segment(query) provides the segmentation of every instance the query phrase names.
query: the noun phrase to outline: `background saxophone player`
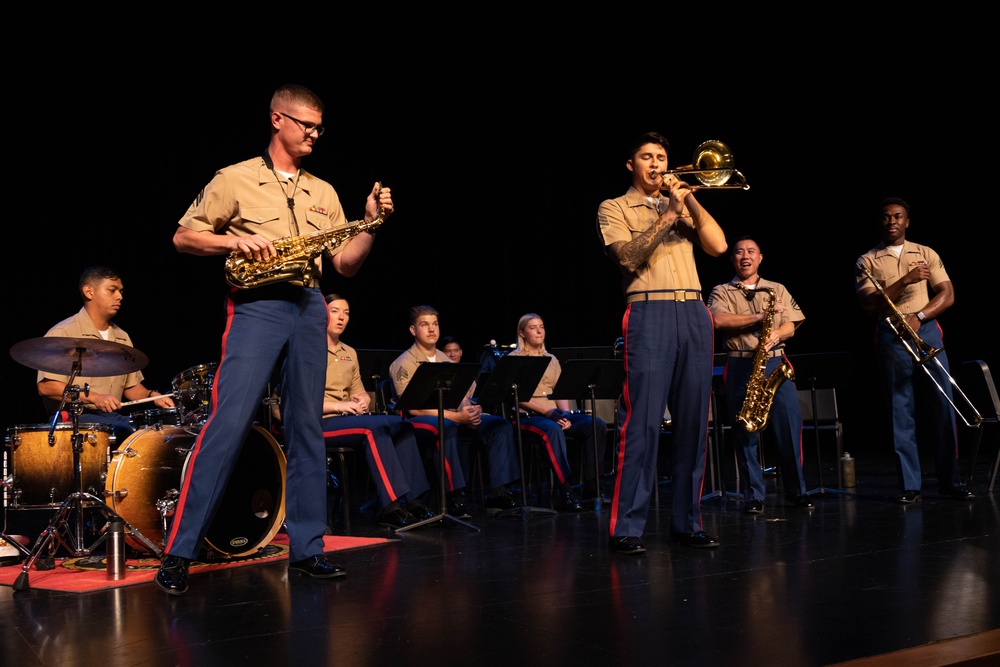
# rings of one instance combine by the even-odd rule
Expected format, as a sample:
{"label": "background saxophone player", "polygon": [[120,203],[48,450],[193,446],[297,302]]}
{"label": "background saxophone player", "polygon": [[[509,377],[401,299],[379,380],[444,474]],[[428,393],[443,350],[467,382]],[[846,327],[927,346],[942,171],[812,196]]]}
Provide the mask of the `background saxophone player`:
{"label": "background saxophone player", "polygon": [[724,373],[725,387],[741,478],[748,481],[744,489],[745,513],[763,514],[766,486],[759,456],[760,430],[748,430],[735,418],[745,412],[750,424],[767,424],[778,453],[780,475],[785,497],[796,507],[812,510],[813,504],[807,495],[802,466],[802,419],[798,404],[798,394],[785,352],[785,345],[806,317],[783,284],[761,279],[758,269],[763,257],[758,244],[750,237],[742,237],[734,244],[730,257],[737,275],[730,281],[713,287],[708,300],[715,328],[723,334],[727,358]]}
{"label": "background saxophone player", "polygon": [[[962,500],[975,499],[974,494],[959,479],[956,420],[947,354],[943,348],[942,330],[937,318],[953,305],[955,297],[952,283],[941,258],[932,248],[905,240],[910,223],[910,205],[902,199],[893,197],[879,203],[882,242],[858,258],[855,292],[865,312],[880,314],[876,334],[876,354],[883,395],[897,459],[901,493],[895,498],[898,503],[909,504],[920,501],[922,483],[917,431],[932,441],[939,492],[946,497]],[[937,350],[935,364],[923,364],[923,370],[907,346],[917,341],[905,341],[900,335],[908,329],[916,333],[921,342]],[[897,312],[907,324],[892,321]],[[872,283],[877,279],[882,291]]]}
{"label": "background saxophone player", "polygon": [[[163,557],[155,582],[162,590],[175,595],[186,593],[188,564],[200,554],[204,533],[222,496],[277,363],[281,363],[280,381],[284,423],[284,450],[287,457],[285,524],[289,539],[289,571],[317,578],[343,577],[345,569],[326,560],[323,539],[326,528],[326,484],[325,445],[321,423],[325,376],[327,307],[319,286],[323,255],[315,256],[313,269],[282,281],[248,289],[231,289],[225,302],[226,316],[220,359],[214,380],[212,412],[199,434],[184,468],[179,501],[166,538]],[[298,237],[348,223],[335,188],[302,168],[301,163],[324,133],[322,101],[315,93],[300,85],[285,85],[275,90],[269,105],[270,140],[263,154],[219,170],[180,219],[173,239],[176,250],[197,255],[221,255],[237,251],[256,261],[266,261],[275,254],[275,240]],[[374,244],[373,231],[363,231],[326,252],[336,273],[349,277],[355,275]],[[375,182],[365,202],[365,221],[370,222],[393,212],[390,189]]]}

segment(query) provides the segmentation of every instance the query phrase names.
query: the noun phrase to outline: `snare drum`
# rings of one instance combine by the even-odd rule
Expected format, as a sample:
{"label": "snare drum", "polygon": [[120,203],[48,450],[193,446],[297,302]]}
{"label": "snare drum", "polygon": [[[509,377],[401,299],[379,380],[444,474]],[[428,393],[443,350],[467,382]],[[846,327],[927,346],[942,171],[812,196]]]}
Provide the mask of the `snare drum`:
{"label": "snare drum", "polygon": [[[145,429],[135,432],[114,452],[107,476],[106,495],[109,506],[152,543],[162,546],[169,519],[173,516],[188,457],[198,435],[180,426],[172,426],[159,429]],[[205,536],[205,547],[226,557],[247,556],[267,545],[280,528],[285,516],[285,457],[274,438],[259,426],[254,424],[242,449],[215,517]],[[139,551],[148,552],[148,546],[134,536],[126,535],[126,541]]]}
{"label": "snare drum", "polygon": [[111,450],[116,438],[110,424],[78,423],[78,432],[82,437],[82,450],[80,455],[81,475],[81,488],[76,488],[74,482],[73,424],[69,423],[57,423],[53,432],[53,444],[49,444],[50,424],[19,425],[8,428],[6,445],[9,449],[13,480],[7,489],[8,500],[13,508],[49,508],[60,505],[73,493],[84,492],[100,496],[100,490],[104,488]]}
{"label": "snare drum", "polygon": [[186,425],[203,425],[211,412],[211,395],[217,363],[212,363],[194,366],[177,375],[172,382],[175,403],[178,407],[179,413],[179,424]]}

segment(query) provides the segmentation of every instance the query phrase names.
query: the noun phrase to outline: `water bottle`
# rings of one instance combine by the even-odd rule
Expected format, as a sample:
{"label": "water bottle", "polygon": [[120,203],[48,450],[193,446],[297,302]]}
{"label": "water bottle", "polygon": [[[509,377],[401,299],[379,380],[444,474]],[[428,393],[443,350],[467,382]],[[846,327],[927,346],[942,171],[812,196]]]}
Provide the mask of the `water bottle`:
{"label": "water bottle", "polygon": [[840,474],[843,488],[853,490],[856,486],[855,458],[851,457],[850,452],[844,451],[840,461]]}
{"label": "water bottle", "polygon": [[120,518],[110,520],[107,530],[106,557],[107,579],[112,580],[119,580],[124,578],[126,569],[124,527],[124,521]]}

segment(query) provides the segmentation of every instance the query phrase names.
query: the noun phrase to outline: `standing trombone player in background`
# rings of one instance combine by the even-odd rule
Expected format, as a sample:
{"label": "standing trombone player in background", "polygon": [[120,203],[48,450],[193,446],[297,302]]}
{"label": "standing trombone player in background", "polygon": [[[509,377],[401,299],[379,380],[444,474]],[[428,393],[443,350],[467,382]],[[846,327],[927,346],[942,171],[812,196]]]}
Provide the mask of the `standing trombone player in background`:
{"label": "standing trombone player in background", "polygon": [[943,496],[959,500],[971,500],[976,497],[959,479],[956,414],[947,356],[943,348],[942,331],[936,318],[954,304],[954,288],[938,253],[926,246],[906,241],[905,236],[910,223],[910,205],[901,198],[885,198],[880,205],[881,242],[858,259],[855,289],[864,311],[880,315],[876,335],[876,355],[899,468],[901,491],[895,500],[903,505],[920,501],[922,484],[917,432],[919,414],[921,434],[933,440],[935,462],[939,491]]}

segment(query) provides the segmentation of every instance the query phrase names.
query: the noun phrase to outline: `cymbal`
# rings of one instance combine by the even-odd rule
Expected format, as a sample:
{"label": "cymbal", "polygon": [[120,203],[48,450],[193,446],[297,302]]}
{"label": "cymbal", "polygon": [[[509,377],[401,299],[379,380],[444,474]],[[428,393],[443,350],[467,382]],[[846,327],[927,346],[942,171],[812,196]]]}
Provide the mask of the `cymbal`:
{"label": "cymbal", "polygon": [[98,377],[124,375],[144,368],[148,363],[147,356],[135,348],[115,342],[89,338],[53,337],[29,338],[10,347],[10,354],[14,360],[28,367],[41,371],[71,376],[75,363],[79,362],[78,376],[89,377]]}

